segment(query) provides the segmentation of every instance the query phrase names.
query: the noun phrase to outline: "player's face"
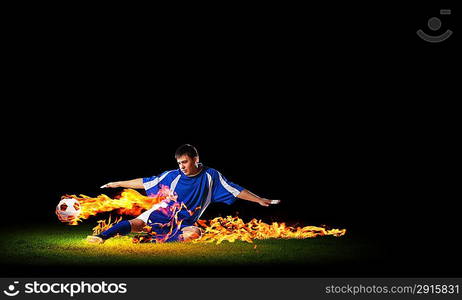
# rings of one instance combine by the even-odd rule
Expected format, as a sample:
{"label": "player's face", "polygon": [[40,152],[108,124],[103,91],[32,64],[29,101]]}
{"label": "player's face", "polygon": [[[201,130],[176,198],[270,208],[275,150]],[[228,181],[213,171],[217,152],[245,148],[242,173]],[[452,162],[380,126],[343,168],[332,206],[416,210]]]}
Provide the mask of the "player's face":
{"label": "player's face", "polygon": [[198,169],[195,164],[198,160],[197,157],[193,159],[187,155],[180,156],[182,157],[177,158],[177,162],[181,171],[186,175],[188,176],[197,173]]}

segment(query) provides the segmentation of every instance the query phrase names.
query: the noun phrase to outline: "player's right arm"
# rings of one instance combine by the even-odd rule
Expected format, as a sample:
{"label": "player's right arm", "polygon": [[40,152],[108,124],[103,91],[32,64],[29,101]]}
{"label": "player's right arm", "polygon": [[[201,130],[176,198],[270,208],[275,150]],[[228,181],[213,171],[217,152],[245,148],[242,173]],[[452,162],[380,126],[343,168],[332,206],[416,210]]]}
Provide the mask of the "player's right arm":
{"label": "player's right arm", "polygon": [[121,187],[125,188],[142,189],[144,188],[143,183],[143,178],[136,178],[136,179],[124,181],[110,182],[100,187],[103,188],[114,188]]}

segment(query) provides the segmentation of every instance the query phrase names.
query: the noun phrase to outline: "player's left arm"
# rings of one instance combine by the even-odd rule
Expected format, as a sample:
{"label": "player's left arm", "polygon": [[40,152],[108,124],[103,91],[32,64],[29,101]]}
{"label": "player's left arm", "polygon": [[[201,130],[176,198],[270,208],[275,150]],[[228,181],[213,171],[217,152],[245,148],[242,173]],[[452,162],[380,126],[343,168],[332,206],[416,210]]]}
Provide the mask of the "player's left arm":
{"label": "player's left arm", "polygon": [[280,202],[280,200],[272,200],[260,197],[249,191],[245,189],[244,189],[236,196],[237,198],[253,202],[255,202],[263,206],[267,207],[273,204],[279,204]]}

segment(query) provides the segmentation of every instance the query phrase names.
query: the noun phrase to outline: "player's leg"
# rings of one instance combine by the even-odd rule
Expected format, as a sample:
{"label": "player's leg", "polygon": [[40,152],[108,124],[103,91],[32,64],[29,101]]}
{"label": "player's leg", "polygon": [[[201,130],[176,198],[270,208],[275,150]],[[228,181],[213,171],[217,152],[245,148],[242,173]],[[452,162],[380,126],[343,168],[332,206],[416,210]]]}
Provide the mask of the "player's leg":
{"label": "player's leg", "polygon": [[183,241],[186,242],[191,241],[195,239],[200,238],[202,234],[202,230],[198,227],[194,226],[189,226],[182,228],[181,233],[181,234],[179,237],[179,241]]}
{"label": "player's leg", "polygon": [[131,232],[138,233],[144,232],[145,231],[144,229],[146,225],[145,221],[144,221],[141,219],[136,218],[129,221],[131,225]]}
{"label": "player's leg", "polygon": [[199,227],[193,226],[187,226],[183,227],[179,230],[174,232],[167,237],[164,241],[165,242],[188,242],[196,239],[201,237],[202,233],[202,231]]}
{"label": "player's leg", "polygon": [[94,243],[102,243],[106,240],[117,235],[125,235],[131,232],[131,226],[130,221],[128,221],[124,220],[112,226],[112,227],[105,231],[95,236],[88,236],[87,238],[87,242]]}
{"label": "player's leg", "polygon": [[146,220],[150,213],[146,216],[145,212],[136,218],[128,221],[122,221],[114,225],[107,230],[95,236],[88,236],[87,241],[91,243],[102,243],[106,240],[117,235],[126,235],[132,232],[142,232],[144,227],[146,226]]}

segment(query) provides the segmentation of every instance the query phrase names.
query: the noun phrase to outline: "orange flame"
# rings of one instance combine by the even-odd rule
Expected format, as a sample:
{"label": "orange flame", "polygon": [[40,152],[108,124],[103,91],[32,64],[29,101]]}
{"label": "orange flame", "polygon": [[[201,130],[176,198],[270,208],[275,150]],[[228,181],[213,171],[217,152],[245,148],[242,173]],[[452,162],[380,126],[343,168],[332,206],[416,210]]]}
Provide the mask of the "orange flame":
{"label": "orange flame", "polygon": [[[218,217],[209,221],[199,220],[196,225],[202,227],[203,232],[202,236],[191,241],[195,243],[214,243],[219,244],[224,241],[233,242],[237,240],[244,241],[250,243],[257,239],[268,239],[272,238],[279,239],[300,239],[313,238],[319,236],[330,236],[339,237],[346,234],[346,229],[328,229],[324,227],[311,226],[299,227],[288,226],[284,223],[273,222],[271,225],[258,220],[254,219],[247,223],[238,217],[227,216],[226,218]],[[157,238],[155,232],[151,232],[147,235],[138,235],[133,238],[133,243],[143,243],[150,242],[154,240],[158,243],[166,241],[166,238]],[[169,234],[172,234],[172,231],[178,229],[182,222],[179,222],[177,227],[171,225]],[[253,249],[257,249],[256,244]]]}
{"label": "orange flame", "polygon": [[[188,210],[184,203],[177,201],[177,195],[171,192],[167,186],[162,186],[158,193],[151,197],[145,196],[132,189],[125,189],[115,200],[103,194],[93,198],[83,195],[78,196],[72,195],[66,195],[61,198],[73,198],[79,201],[81,205],[81,214],[76,218],[68,223],[75,226],[78,222],[100,213],[114,211],[118,214],[137,216],[143,212],[164,201],[168,202],[168,206],[162,206],[158,209],[173,217],[170,222],[165,224],[152,223],[162,229],[168,229],[168,234],[158,234],[151,230],[151,226],[146,226],[144,231],[149,233],[144,236],[135,236],[134,242],[146,242],[154,239],[158,242],[164,242],[171,236],[175,234],[180,230],[182,223],[178,218],[178,213],[184,208],[192,216],[195,212]],[[225,218],[218,217],[208,221],[198,220],[195,224],[203,229],[203,235],[199,238],[192,241],[196,243],[214,243],[219,244],[225,241],[233,242],[239,240],[251,243],[256,239],[267,239],[271,238],[286,239],[302,239],[328,235],[337,237],[345,235],[347,229],[327,229],[323,227],[310,226],[300,227],[288,226],[284,223],[274,222],[270,224],[254,219],[247,223],[237,217],[229,216]],[[93,228],[93,234],[98,234],[108,229],[122,220],[122,216],[113,221],[115,222],[100,220],[97,226]]]}
{"label": "orange flame", "polygon": [[[81,212],[77,218],[69,222],[70,225],[75,225],[80,221],[104,212],[110,212],[115,210],[115,213],[121,215],[128,215],[137,216],[144,211],[149,209],[154,205],[168,198],[168,192],[164,191],[152,197],[145,196],[132,189],[126,189],[115,199],[113,199],[104,194],[100,195],[97,197],[93,198],[83,195],[78,196],[74,195],[65,195],[61,198],[73,198],[79,201],[81,205]],[[168,186],[164,188],[168,190]]]}
{"label": "orange flame", "polygon": [[253,239],[267,239],[271,238],[286,239],[302,239],[329,235],[338,237],[345,235],[347,229],[327,229],[323,227],[310,226],[300,227],[296,227],[288,226],[284,223],[273,222],[271,225],[263,222],[260,220],[253,219],[246,224],[241,218],[229,216],[225,218],[219,217],[210,220],[209,223],[202,221],[197,223],[204,228],[204,233],[199,239],[192,241],[198,243],[202,242],[207,243],[214,243],[219,244],[224,241],[233,242],[237,240],[253,243]]}
{"label": "orange flame", "polygon": [[106,221],[107,220],[99,220],[97,221],[98,225],[93,228],[93,235],[97,235],[104,231],[108,230],[110,228],[114,225],[122,221],[122,217],[116,218],[112,223],[111,220],[111,216],[108,217],[110,218]]}
{"label": "orange flame", "polygon": [[[146,226],[145,228],[151,236],[151,239],[153,239],[158,243],[163,243],[167,241],[171,237],[175,235],[181,228],[183,220],[178,218],[178,214],[184,209],[187,211],[190,216],[192,216],[196,210],[202,209],[200,206],[192,210],[188,210],[187,206],[182,202],[177,202],[177,193],[168,197],[171,201],[167,207],[163,208],[158,208],[162,213],[170,217],[170,221],[167,223],[152,223],[151,226]],[[164,233],[159,234],[151,229],[155,226],[157,228],[161,228]],[[162,229],[168,229],[167,233]],[[149,240],[149,238],[146,239]]]}

